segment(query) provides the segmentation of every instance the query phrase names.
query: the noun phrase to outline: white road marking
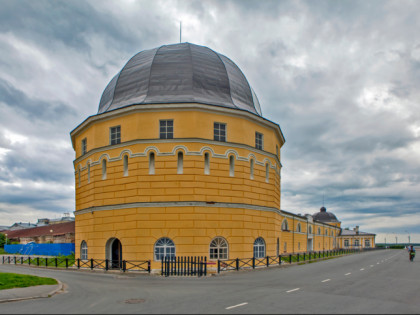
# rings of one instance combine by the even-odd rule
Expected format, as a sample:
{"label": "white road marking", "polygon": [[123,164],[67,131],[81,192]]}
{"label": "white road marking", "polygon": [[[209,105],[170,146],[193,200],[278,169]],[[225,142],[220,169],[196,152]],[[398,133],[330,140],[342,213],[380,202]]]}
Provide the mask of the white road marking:
{"label": "white road marking", "polygon": [[352,274],[350,272],[344,275],[347,275],[345,276]]}
{"label": "white road marking", "polygon": [[360,271],[364,271],[366,269],[362,268],[361,267]]}
{"label": "white road marking", "polygon": [[224,308],[227,310],[242,306],[249,304],[246,302],[244,303],[243,303],[236,305]]}
{"label": "white road marking", "polygon": [[331,280],[332,279],[326,279],[321,282],[327,282]]}
{"label": "white road marking", "polygon": [[285,292],[288,293],[293,292],[298,290],[301,288],[297,288],[293,289]]}

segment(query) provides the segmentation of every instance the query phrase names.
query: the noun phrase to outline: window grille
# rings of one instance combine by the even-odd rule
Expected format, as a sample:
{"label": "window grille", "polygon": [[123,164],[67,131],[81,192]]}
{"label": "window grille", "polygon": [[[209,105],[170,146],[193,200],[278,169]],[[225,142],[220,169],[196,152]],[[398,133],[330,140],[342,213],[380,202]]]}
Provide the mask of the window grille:
{"label": "window grille", "polygon": [[111,127],[110,130],[110,144],[113,145],[121,143],[121,127],[119,126],[115,126],[117,127]]}
{"label": "window grille", "polygon": [[226,240],[224,238],[220,237],[215,237],[210,244],[210,259],[228,259],[228,244]]}
{"label": "window grille", "polygon": [[87,260],[88,258],[88,247],[86,242],[84,241],[82,241],[80,249],[80,258],[83,260]]}
{"label": "window grille", "polygon": [[214,126],[214,140],[217,141],[226,142],[226,124],[220,123],[216,123],[215,121]]}
{"label": "window grille", "polygon": [[86,154],[87,150],[87,138],[84,138],[81,143],[82,153],[82,155]]}
{"label": "window grille", "polygon": [[173,120],[160,120],[160,139],[173,139]]}
{"label": "window grille", "polygon": [[262,134],[258,132],[256,132],[255,135],[255,147],[258,149],[263,150],[263,134]]}
{"label": "window grille", "polygon": [[158,240],[155,244],[154,252],[155,254],[155,259],[156,261],[160,261],[163,259],[161,258],[170,257],[175,257],[176,251],[174,242],[170,239],[166,237],[163,237]]}
{"label": "window grille", "polygon": [[260,237],[256,239],[254,243],[254,257],[257,258],[262,258],[266,256],[265,254],[266,250],[265,249],[266,247],[264,239],[261,237]]}

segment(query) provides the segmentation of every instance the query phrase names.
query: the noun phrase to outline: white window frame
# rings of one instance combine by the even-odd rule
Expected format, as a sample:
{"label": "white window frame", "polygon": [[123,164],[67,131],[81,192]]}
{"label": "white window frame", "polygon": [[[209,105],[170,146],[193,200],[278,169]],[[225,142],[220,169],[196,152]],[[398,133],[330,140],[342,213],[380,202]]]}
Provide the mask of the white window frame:
{"label": "white window frame", "polygon": [[87,260],[88,258],[88,247],[86,241],[83,240],[81,243],[80,250],[80,256],[81,260]]}
{"label": "white window frame", "polygon": [[253,252],[254,258],[262,258],[266,257],[266,245],[265,241],[262,237],[258,237],[254,242],[253,248]]}
{"label": "white window frame", "polygon": [[216,237],[210,242],[209,249],[209,256],[210,260],[225,260],[229,258],[229,245],[226,239],[222,237],[218,236],[220,237]]}
{"label": "white window frame", "polygon": [[[166,237],[161,237],[163,238],[158,239],[155,244],[154,247],[154,260],[156,261],[160,261],[163,259],[161,258],[169,257],[171,258],[176,257],[176,248],[175,244],[170,238]],[[159,250],[159,252],[156,251]]]}
{"label": "white window frame", "polygon": [[263,150],[264,146],[264,136],[263,134],[259,132],[255,132],[255,148],[261,150]]}
{"label": "white window frame", "polygon": [[227,141],[227,127],[226,123],[214,122],[214,138],[213,136],[214,141],[225,142]]}
{"label": "white window frame", "polygon": [[110,145],[114,145],[122,143],[121,142],[121,127],[119,124],[118,126],[110,127]]}
{"label": "white window frame", "polygon": [[168,119],[166,120],[160,120],[159,123],[159,138],[162,139],[173,139],[174,137],[174,120],[172,119]]}

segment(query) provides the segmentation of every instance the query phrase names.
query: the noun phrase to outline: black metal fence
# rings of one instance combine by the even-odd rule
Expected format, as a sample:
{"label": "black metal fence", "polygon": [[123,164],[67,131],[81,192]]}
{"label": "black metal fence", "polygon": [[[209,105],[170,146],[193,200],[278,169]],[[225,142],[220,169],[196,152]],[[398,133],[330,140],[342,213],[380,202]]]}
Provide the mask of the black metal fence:
{"label": "black metal fence", "polygon": [[258,267],[268,267],[274,265],[279,265],[287,263],[289,264],[310,261],[315,261],[329,257],[362,252],[358,249],[339,249],[341,250],[321,251],[315,251],[303,253],[299,253],[275,256],[268,256],[261,258],[252,258],[220,260],[217,261],[217,272],[219,273],[225,271],[245,269],[254,269]]}
{"label": "black metal fence", "polygon": [[166,277],[171,276],[199,276],[199,277],[207,275],[207,257],[197,256],[191,256],[186,257],[180,256],[182,257],[168,257],[162,258],[161,263],[161,274]]}
{"label": "black metal fence", "polygon": [[137,261],[115,260],[104,260],[90,259],[86,260],[78,259],[54,257],[53,258],[43,257],[35,257],[35,258],[20,256],[21,257],[13,256],[2,256],[2,264],[19,264],[21,265],[25,264],[31,266],[47,267],[71,269],[99,269],[107,271],[110,270],[121,270],[124,272],[129,271],[146,272],[151,273],[151,261]]}

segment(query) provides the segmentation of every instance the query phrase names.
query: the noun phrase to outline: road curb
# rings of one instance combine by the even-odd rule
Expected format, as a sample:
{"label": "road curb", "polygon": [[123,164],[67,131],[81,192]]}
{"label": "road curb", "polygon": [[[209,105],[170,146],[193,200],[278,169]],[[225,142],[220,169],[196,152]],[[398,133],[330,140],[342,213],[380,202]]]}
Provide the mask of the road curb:
{"label": "road curb", "polygon": [[57,279],[53,278],[54,279],[57,281],[58,285],[59,286],[50,292],[46,293],[40,295],[32,296],[17,298],[4,299],[0,299],[0,303],[4,303],[11,302],[26,300],[42,298],[47,298],[51,297],[56,294],[63,289],[63,283]]}

